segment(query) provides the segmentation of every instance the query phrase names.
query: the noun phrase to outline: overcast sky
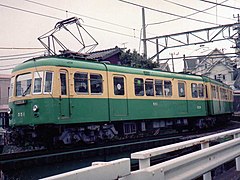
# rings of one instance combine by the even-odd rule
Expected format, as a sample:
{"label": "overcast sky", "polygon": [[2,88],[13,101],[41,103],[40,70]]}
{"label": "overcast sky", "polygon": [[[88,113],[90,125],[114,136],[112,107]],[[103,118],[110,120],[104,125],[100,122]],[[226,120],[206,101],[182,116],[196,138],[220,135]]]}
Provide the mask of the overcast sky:
{"label": "overcast sky", "polygon": [[[145,11],[147,30],[147,38],[174,33],[206,28],[226,24],[231,24],[238,21],[232,15],[236,16],[239,10],[220,6],[216,6],[213,4],[196,0],[128,0],[124,1],[114,0],[28,0],[0,0],[0,70],[0,74],[10,74],[11,68],[25,60],[26,58],[43,54],[44,49],[37,49],[42,47],[37,38],[53,28],[56,23],[60,20],[75,16],[82,19],[82,24],[92,36],[96,39],[99,44],[94,50],[98,50],[112,48],[116,46],[121,47],[125,47],[132,50],[136,49],[139,53],[143,52],[140,40],[140,33],[142,26],[142,7],[127,3],[125,1],[148,7]],[[199,49],[199,45],[166,50],[160,55],[161,58],[170,57],[171,53],[177,54],[175,56],[191,55],[216,48],[223,49],[227,52],[232,52],[234,44],[229,41],[206,44],[204,48]],[[240,8],[240,0],[208,0],[215,3],[222,3],[226,5]],[[155,55],[155,46],[148,43],[148,57]],[[175,60],[175,66],[178,71],[182,71],[182,60]],[[188,17],[192,19],[178,18],[181,16],[185,16],[195,13],[197,14]],[[212,8],[202,13],[196,13],[196,9],[201,11],[208,8]],[[176,18],[179,20],[165,22]],[[22,49],[24,48],[37,48],[35,49]],[[21,54],[21,56],[15,56]]]}

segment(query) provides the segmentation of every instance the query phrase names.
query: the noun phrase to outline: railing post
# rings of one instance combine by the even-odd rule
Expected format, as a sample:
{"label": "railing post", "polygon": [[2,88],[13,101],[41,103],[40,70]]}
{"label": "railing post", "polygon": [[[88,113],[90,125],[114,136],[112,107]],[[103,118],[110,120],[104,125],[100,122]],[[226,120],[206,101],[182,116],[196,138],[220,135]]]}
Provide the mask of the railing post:
{"label": "railing post", "polygon": [[[203,175],[203,180],[212,180],[211,173],[211,171],[208,172],[204,174]],[[201,143],[201,149],[204,149],[209,147],[209,142],[205,142]]]}
{"label": "railing post", "polygon": [[143,169],[149,167],[150,167],[150,158],[145,158],[147,159],[139,159],[139,169]]}
{"label": "railing post", "polygon": [[[236,166],[236,171],[240,171],[240,157],[236,157],[238,158],[235,158]],[[238,134],[234,134],[234,139],[239,138],[240,136],[239,132]]]}

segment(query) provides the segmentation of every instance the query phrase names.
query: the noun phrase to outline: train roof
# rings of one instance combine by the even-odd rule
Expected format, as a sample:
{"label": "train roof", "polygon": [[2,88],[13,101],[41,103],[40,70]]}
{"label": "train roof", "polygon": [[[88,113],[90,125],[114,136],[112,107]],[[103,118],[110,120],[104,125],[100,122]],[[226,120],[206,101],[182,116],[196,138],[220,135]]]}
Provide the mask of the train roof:
{"label": "train roof", "polygon": [[143,69],[130,67],[115,65],[102,63],[100,62],[96,62],[89,60],[85,60],[84,58],[80,59],[76,59],[59,57],[55,57],[49,56],[51,57],[43,57],[35,58],[28,60],[21,64],[15,67],[12,72],[14,72],[25,69],[33,67],[46,66],[56,66],[74,68],[94,69],[95,70],[105,71],[107,70],[113,72],[123,73],[128,74],[136,74],[143,75],[156,76],[160,76],[168,78],[173,78],[198,81],[211,82],[215,84],[223,84],[207,77],[196,75],[178,73],[168,72],[156,70]]}

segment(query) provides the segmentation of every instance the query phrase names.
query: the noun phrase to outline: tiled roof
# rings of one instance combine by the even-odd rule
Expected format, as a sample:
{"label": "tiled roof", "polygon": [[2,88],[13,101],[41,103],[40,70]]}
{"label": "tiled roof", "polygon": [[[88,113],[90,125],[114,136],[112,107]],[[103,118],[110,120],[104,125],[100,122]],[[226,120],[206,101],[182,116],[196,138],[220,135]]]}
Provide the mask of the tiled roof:
{"label": "tiled roof", "polygon": [[107,58],[112,56],[118,53],[122,52],[123,49],[119,48],[117,46],[114,48],[108,49],[99,51],[91,52],[87,58],[94,59],[103,60],[107,59]]}

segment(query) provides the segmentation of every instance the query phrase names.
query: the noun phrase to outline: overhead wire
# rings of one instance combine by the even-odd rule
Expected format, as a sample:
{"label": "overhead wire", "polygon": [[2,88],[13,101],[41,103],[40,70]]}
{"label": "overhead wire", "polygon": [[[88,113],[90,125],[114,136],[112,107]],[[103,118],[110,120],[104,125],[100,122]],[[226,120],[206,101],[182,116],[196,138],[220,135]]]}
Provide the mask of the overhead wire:
{"label": "overhead wire", "polygon": [[31,11],[20,8],[15,7],[2,4],[0,4],[0,6],[7,8],[13,9],[21,11],[28,13],[29,13],[41,16],[46,17],[57,20],[63,20],[59,18],[53,16],[47,15],[44,14]]}
{"label": "overhead wire", "polygon": [[9,61],[17,59],[23,59],[36,57],[38,56],[31,56],[33,55],[29,56],[16,57],[2,58],[1,57],[0,61]]}
{"label": "overhead wire", "polygon": [[33,54],[44,53],[44,51],[36,51],[38,52],[27,53],[15,54],[3,56],[0,56],[0,59],[3,58],[15,57],[20,56],[32,55]]}
{"label": "overhead wire", "polygon": [[[49,18],[57,20],[61,20],[59,21],[63,20],[63,19],[56,17],[48,15],[46,15],[44,14],[31,11],[20,8],[18,8],[11,6],[5,5],[0,3],[0,6],[7,8],[16,10],[24,12],[33,14]],[[107,32],[108,32],[120,35],[126,36],[128,37],[135,38],[139,39],[139,37],[133,36],[131,35],[118,32],[106,29],[97,27],[90,25],[84,24],[84,26],[100,30]]]}
{"label": "overhead wire", "polygon": [[220,6],[229,8],[233,9],[240,10],[240,8],[228,5],[221,4],[216,2],[212,2],[207,0],[199,0],[206,3],[214,4]]}
{"label": "overhead wire", "polygon": [[[195,13],[201,13],[213,16],[216,16],[216,14],[211,14],[213,13],[205,12],[208,10],[216,7],[218,5],[215,5],[209,8],[202,10],[197,9],[189,6],[184,5],[180,3],[175,2],[170,0],[162,0],[164,1],[178,6],[183,7],[187,9],[193,10],[198,12]],[[230,18],[218,15],[218,17],[224,18],[225,19],[232,20],[234,19]],[[224,3],[230,0],[226,0],[220,3],[220,4]]]}
{"label": "overhead wire", "polygon": [[0,65],[0,67],[4,67],[15,66],[21,63],[15,63],[17,64],[4,65]]}
{"label": "overhead wire", "polygon": [[[176,19],[172,19],[164,21],[154,23],[150,23],[147,25],[154,25],[166,23],[174,21],[181,19],[183,18],[174,18]],[[200,11],[196,12],[186,15],[186,17],[187,17],[200,13],[202,13],[216,7],[216,5],[213,6]],[[223,3],[229,0],[226,0],[221,3]]]}
{"label": "overhead wire", "polygon": [[190,20],[199,22],[213,25],[217,25],[214,23],[210,22],[197,19],[191,18],[184,16],[172,13],[165,11],[160,10],[146,6],[131,2],[124,0],[117,0],[124,3],[131,4],[131,5],[143,8],[157,12],[169,15],[178,17]]}
{"label": "overhead wire", "polygon": [[[81,14],[71,11],[62,9],[60,8],[55,7],[41,3],[30,0],[24,0],[24,1],[35,4],[49,8],[64,12],[71,13],[71,14],[80,16],[94,20],[108,24],[113,25],[127,29],[132,30],[136,29],[134,28],[129,27],[114,23],[103,20],[96,18],[95,18]],[[138,31],[140,31],[139,29]]]}

